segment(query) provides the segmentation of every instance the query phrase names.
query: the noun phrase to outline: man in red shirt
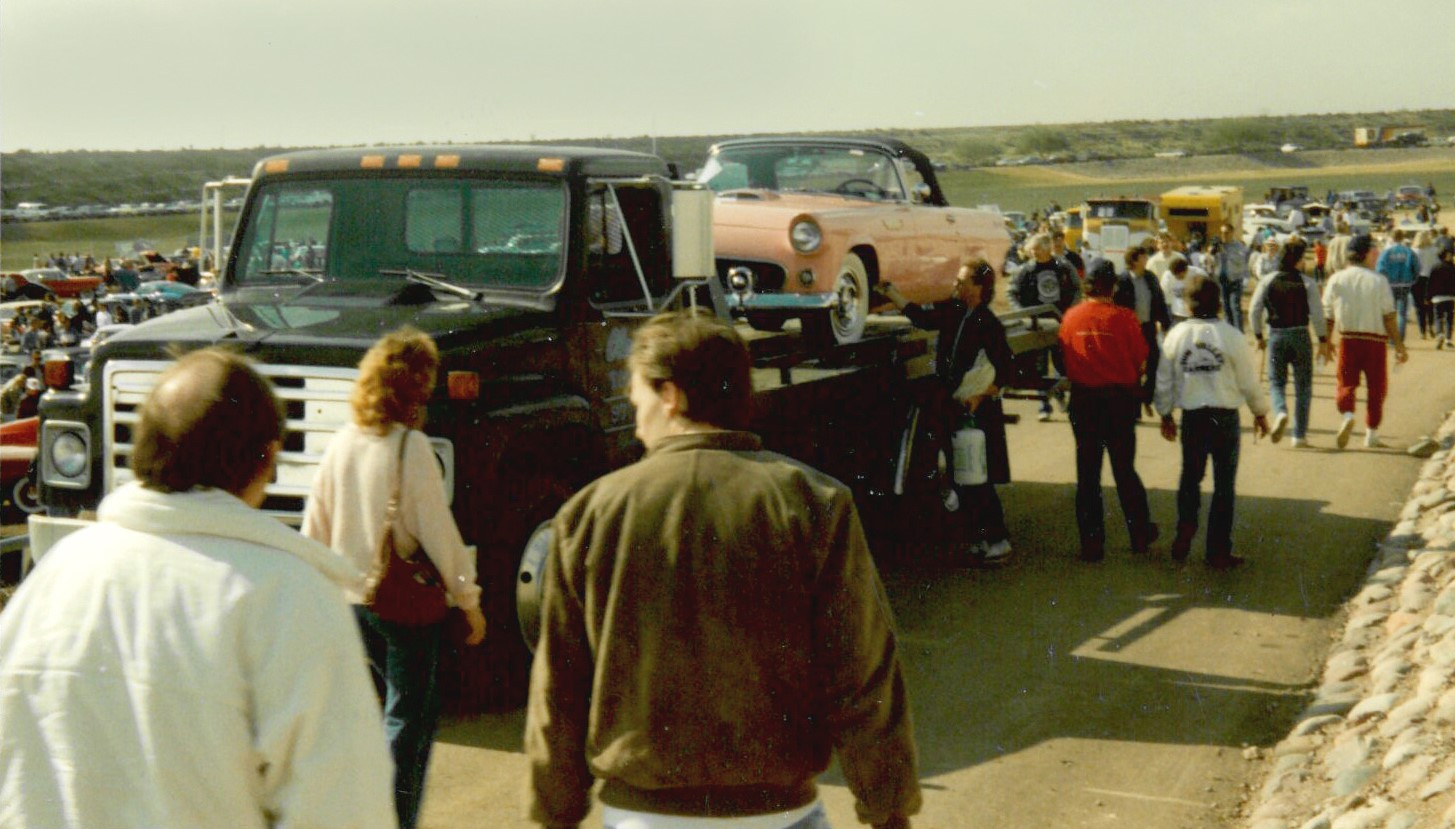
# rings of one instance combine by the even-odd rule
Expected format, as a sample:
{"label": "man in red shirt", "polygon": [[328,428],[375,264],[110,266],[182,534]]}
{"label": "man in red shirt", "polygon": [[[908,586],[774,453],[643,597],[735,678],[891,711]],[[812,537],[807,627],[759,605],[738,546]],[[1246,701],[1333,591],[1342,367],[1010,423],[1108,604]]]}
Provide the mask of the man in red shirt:
{"label": "man in red shirt", "polygon": [[1076,510],[1081,542],[1080,560],[1094,563],[1104,558],[1105,536],[1101,483],[1102,454],[1108,454],[1133,552],[1145,553],[1158,535],[1158,527],[1151,522],[1145,488],[1134,466],[1135,426],[1141,402],[1140,384],[1149,349],[1135,313],[1112,302],[1118,278],[1112,262],[1098,258],[1090,264],[1086,285],[1086,299],[1066,312],[1059,335],[1072,388],[1069,415],[1076,443],[1077,483]]}

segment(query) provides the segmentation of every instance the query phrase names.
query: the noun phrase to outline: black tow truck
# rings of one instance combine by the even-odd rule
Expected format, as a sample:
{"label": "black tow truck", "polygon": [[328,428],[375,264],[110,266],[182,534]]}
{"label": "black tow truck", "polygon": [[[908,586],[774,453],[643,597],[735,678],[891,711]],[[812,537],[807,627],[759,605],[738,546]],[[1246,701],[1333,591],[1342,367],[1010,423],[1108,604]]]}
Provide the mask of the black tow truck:
{"label": "black tow truck", "polygon": [[[348,399],[360,357],[381,334],[408,323],[435,337],[442,356],[441,374],[426,425],[462,535],[476,549],[490,635],[484,646],[452,653],[441,668],[447,704],[455,712],[505,708],[523,700],[530,652],[516,627],[516,583],[531,574],[521,563],[532,535],[582,483],[638,458],[626,363],[633,327],[663,309],[699,306],[727,313],[711,249],[711,193],[698,185],[673,180],[667,164],[654,156],[613,150],[531,146],[443,146],[319,150],[273,156],[257,162],[214,303],[169,314],[106,341],[74,384],[55,380],[41,403],[38,473],[45,515],[32,517],[32,538],[53,538],[127,480],[138,405],[177,352],[213,345],[233,347],[255,359],[287,406],[287,436],[263,509],[296,526],[321,455],[332,435],[351,418]],[[864,340],[851,346],[815,348],[795,332],[768,334],[743,329],[755,356],[755,425],[769,446],[823,468],[870,497],[903,490],[915,441],[903,439],[919,384],[932,372],[932,338],[896,317],[875,321]],[[1024,329],[1012,337],[1018,351],[1042,348],[1055,333]]]}

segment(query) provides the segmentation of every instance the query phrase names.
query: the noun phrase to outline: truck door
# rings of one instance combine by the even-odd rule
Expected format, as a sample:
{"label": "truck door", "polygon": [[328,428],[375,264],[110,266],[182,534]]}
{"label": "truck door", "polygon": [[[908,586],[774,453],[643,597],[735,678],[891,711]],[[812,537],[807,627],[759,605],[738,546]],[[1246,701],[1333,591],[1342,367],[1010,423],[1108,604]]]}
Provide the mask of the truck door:
{"label": "truck door", "polygon": [[587,186],[584,233],[586,253],[585,287],[587,304],[599,315],[600,324],[585,326],[585,339],[579,352],[588,355],[582,366],[596,421],[605,435],[610,464],[621,463],[633,450],[635,414],[628,398],[629,372],[627,365],[633,330],[645,320],[662,309],[672,288],[669,203],[664,181],[647,178],[623,180],[594,180]]}

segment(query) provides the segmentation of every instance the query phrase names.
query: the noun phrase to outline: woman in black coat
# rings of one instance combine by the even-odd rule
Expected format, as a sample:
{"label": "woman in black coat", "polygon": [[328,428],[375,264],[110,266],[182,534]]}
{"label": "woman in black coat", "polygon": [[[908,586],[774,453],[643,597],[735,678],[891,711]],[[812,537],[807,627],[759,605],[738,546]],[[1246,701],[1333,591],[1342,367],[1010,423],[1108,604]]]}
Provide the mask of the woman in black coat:
{"label": "woman in black coat", "polygon": [[[953,299],[924,306],[908,302],[892,284],[882,283],[878,290],[906,314],[916,327],[938,331],[936,360],[937,392],[927,414],[938,427],[935,431],[945,436],[972,423],[985,434],[988,480],[982,485],[954,487],[956,499],[965,513],[972,541],[970,555],[977,560],[995,564],[1005,560],[1012,550],[1001,504],[994,486],[1011,481],[1003,410],[998,391],[1013,375],[1012,355],[1002,323],[989,308],[995,289],[996,272],[985,259],[976,256],[962,264],[955,279]],[[973,394],[956,394],[965,376],[983,352],[996,373],[991,387]],[[947,459],[953,458],[946,440]]]}

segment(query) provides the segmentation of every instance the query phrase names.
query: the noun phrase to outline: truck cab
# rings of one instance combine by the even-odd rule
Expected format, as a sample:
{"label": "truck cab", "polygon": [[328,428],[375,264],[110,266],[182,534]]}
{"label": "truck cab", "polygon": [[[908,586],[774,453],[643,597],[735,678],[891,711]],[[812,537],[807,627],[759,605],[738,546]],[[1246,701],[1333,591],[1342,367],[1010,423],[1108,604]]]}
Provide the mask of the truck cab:
{"label": "truck cab", "polygon": [[[287,437],[262,509],[296,526],[327,442],[351,417],[348,400],[360,357],[381,334],[408,323],[434,337],[441,353],[440,381],[428,408],[428,431],[462,535],[479,549],[479,571],[492,631],[508,631],[516,563],[529,533],[585,481],[634,458],[633,411],[625,393],[630,332],[640,321],[665,308],[708,302],[707,277],[712,276],[710,193],[696,185],[673,183],[665,161],[643,154],[584,148],[452,146],[315,150],[265,158],[256,165],[220,281],[218,303],[171,313],[111,338],[98,348],[85,374],[47,394],[41,404],[38,474],[46,523],[89,514],[107,493],[133,479],[129,466],[137,407],[177,352],[220,344],[251,356],[287,405]],[[521,695],[527,662],[518,637],[493,635],[488,665],[462,671],[461,708],[493,707]]]}

